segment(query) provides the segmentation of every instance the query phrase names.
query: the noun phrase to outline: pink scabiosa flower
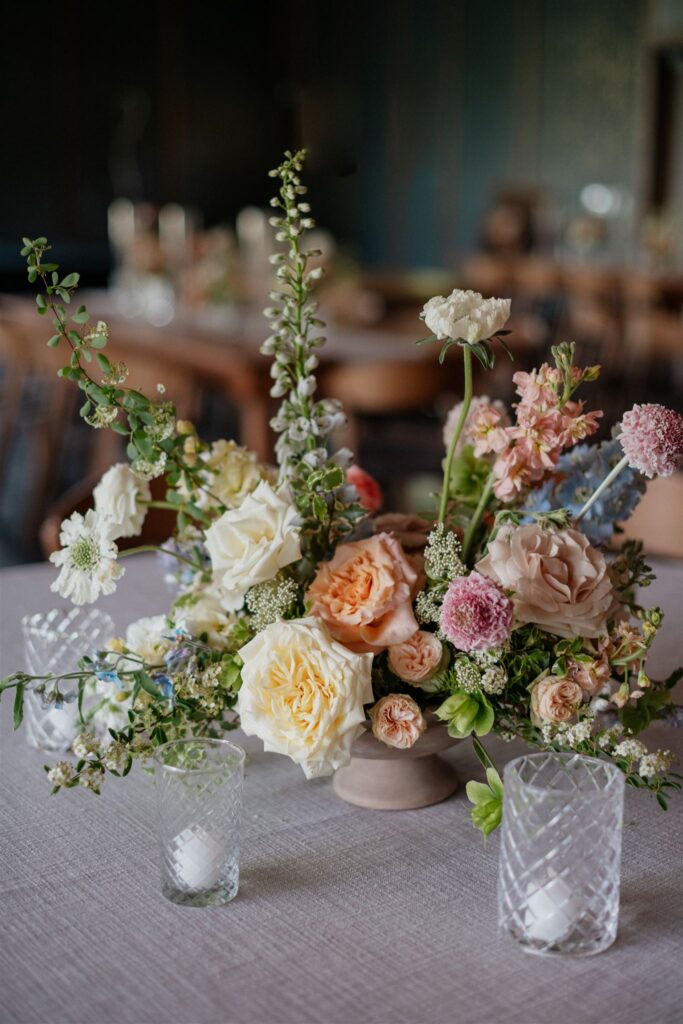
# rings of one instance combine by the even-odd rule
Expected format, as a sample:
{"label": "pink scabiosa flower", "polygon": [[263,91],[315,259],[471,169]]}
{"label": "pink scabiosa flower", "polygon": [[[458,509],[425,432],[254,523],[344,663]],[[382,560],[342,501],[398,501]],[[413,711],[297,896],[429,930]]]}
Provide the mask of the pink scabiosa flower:
{"label": "pink scabiosa flower", "polygon": [[356,465],[350,465],[346,472],[347,483],[353,486],[357,492],[360,505],[371,515],[377,512],[383,503],[383,496],[380,486],[372,476],[360,467]]}
{"label": "pink scabiosa flower", "polygon": [[456,578],[450,583],[442,604],[440,624],[443,633],[460,651],[484,650],[501,644],[509,637],[513,619],[513,603],[497,583],[475,571],[466,577]]}
{"label": "pink scabiosa flower", "polygon": [[623,415],[619,440],[631,467],[639,471],[649,478],[671,475],[683,462],[683,416],[659,404],[635,405],[632,409]]}

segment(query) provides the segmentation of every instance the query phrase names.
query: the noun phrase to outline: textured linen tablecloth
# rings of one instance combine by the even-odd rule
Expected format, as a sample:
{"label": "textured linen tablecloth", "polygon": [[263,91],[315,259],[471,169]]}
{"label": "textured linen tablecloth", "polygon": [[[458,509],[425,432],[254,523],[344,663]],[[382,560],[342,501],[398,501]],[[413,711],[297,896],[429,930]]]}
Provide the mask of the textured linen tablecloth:
{"label": "textured linen tablecloth", "polygon": [[[306,783],[300,770],[283,757],[263,753],[255,741],[244,739],[249,755],[246,778],[241,887],[237,899],[225,907],[206,910],[176,907],[160,895],[153,781],[139,769],[125,782],[108,779],[101,798],[80,790],[51,797],[41,766],[46,758],[10,730],[11,697],[0,705],[0,1022],[10,1024],[214,1024],[361,1024],[540,1024],[550,1020],[568,1024],[664,1024],[683,1021],[683,987],[681,981],[683,800],[674,799],[667,815],[645,793],[627,793],[619,938],[610,951],[591,959],[547,959],[528,956],[496,931],[497,836],[484,843],[470,823],[463,791],[441,805],[412,812],[376,812],[351,807],[335,797],[328,779]],[[1,572],[1,675],[23,666],[20,616],[54,606],[51,569],[40,565]],[[163,611],[169,603],[155,562],[131,562],[115,596],[102,602],[122,627],[139,616]],[[654,674],[668,672],[679,660],[683,597],[683,567],[663,564],[648,598],[663,605],[668,615],[652,664]],[[449,755],[465,779],[478,772],[469,743],[461,743]],[[660,724],[650,731],[654,745],[683,749],[678,732]],[[520,749],[490,740],[491,751],[501,763]]]}

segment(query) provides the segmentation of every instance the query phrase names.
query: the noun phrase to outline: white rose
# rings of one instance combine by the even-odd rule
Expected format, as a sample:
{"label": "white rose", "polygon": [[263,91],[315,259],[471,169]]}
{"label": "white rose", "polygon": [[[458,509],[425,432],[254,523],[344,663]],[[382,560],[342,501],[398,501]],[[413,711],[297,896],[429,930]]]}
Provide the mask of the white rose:
{"label": "white rose", "polygon": [[170,645],[169,637],[171,632],[165,615],[161,614],[156,616],[144,617],[130,624],[126,630],[125,644],[129,651],[151,664],[159,664]]}
{"label": "white rose", "polygon": [[487,339],[503,328],[510,315],[510,299],[483,299],[481,293],[456,289],[448,297],[438,296],[431,299],[424,306],[422,316],[427,326],[438,339],[461,339],[473,344],[481,340]]}
{"label": "white rose", "polygon": [[372,654],[357,655],[332,639],[319,619],[306,619],[274,622],[241,649],[240,655],[244,662],[237,706],[243,731],[248,735],[256,735],[263,741],[265,750],[285,754],[301,765],[307,778],[328,775],[350,761],[352,744],[362,730],[365,717],[363,705],[373,701],[371,678]]}
{"label": "white rose", "polygon": [[280,569],[301,557],[299,526],[295,525],[297,513],[293,505],[275,492],[267,482],[262,481],[253,493],[247,496],[240,508],[226,511],[206,532],[206,545],[214,571],[225,591],[225,609],[236,610],[241,606],[246,591],[252,586],[272,579]]}
{"label": "white rose", "polygon": [[225,648],[231,630],[237,620],[235,614],[226,612],[226,598],[221,586],[213,582],[185,594],[176,602],[171,617],[175,625],[182,628],[192,636],[196,637],[206,633],[211,646],[218,649]]}
{"label": "white rose", "polygon": [[261,480],[265,478],[265,469],[258,463],[256,455],[232,441],[218,440],[212,444],[211,449],[203,457],[203,465],[212,472],[205,473],[209,494],[202,490],[197,502],[201,508],[215,506],[217,500],[231,510],[240,506],[248,494],[254,491]]}
{"label": "white rose", "polygon": [[128,464],[117,464],[107,470],[95,488],[93,494],[96,512],[111,518],[116,524],[115,537],[131,537],[140,534],[147,510],[143,502],[151,500],[150,484],[135,475]]}

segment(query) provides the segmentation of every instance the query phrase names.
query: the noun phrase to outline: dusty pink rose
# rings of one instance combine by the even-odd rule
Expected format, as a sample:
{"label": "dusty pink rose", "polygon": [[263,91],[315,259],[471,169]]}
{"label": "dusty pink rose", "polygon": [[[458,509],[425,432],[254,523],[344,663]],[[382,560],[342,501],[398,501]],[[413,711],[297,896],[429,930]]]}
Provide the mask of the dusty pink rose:
{"label": "dusty pink rose", "polygon": [[549,676],[536,683],[531,692],[531,708],[532,720],[544,722],[559,723],[568,721],[572,717],[582,700],[582,689],[577,683],[566,677]]}
{"label": "dusty pink rose", "polygon": [[636,405],[623,416],[619,440],[631,467],[639,471],[649,478],[671,475],[683,462],[683,416],[658,404]]}
{"label": "dusty pink rose", "polygon": [[484,650],[501,644],[509,637],[513,618],[513,605],[501,587],[491,579],[473,571],[469,576],[453,579],[449,585],[442,604],[440,623],[442,632],[460,651]]}
{"label": "dusty pink rose", "polygon": [[378,652],[391,645],[403,643],[419,628],[412,609],[412,600],[419,586],[419,573],[396,539],[385,533],[363,540],[339,545],[332,559],[321,564],[308,592],[308,599],[311,603],[310,613],[324,621],[332,637],[358,653]]}
{"label": "dusty pink rose", "polygon": [[377,512],[383,503],[383,495],[380,486],[374,478],[359,466],[351,465],[346,472],[346,481],[357,490],[360,505],[372,515]]}
{"label": "dusty pink rose", "polygon": [[388,661],[391,671],[399,678],[406,682],[417,685],[431,678],[437,671],[441,663],[443,655],[443,645],[435,634],[424,630],[418,630],[407,640],[401,644],[393,645],[388,648]]}
{"label": "dusty pink rose", "polygon": [[574,529],[550,530],[531,524],[502,530],[490,544],[486,555],[475,568],[511,592],[516,624],[536,623],[552,634],[563,637],[595,637],[605,632],[607,620],[614,606],[615,595],[605,559],[601,552],[591,546],[584,534]]}
{"label": "dusty pink rose", "polygon": [[380,699],[369,711],[373,735],[386,745],[402,749],[410,748],[415,744],[427,726],[418,704],[409,696],[401,694],[391,694]]}

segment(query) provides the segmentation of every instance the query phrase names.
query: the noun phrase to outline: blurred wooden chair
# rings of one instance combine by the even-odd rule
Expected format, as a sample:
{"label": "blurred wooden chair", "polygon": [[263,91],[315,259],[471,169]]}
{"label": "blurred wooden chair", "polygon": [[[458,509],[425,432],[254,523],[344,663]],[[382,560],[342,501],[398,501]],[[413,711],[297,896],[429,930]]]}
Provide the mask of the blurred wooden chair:
{"label": "blurred wooden chair", "polygon": [[623,358],[623,346],[621,342],[621,290],[619,274],[607,268],[567,265],[562,272],[562,284],[565,294],[565,308],[561,331],[561,335],[577,341],[579,349],[578,362],[599,362],[606,368],[617,368]]}
{"label": "blurred wooden chair", "polygon": [[658,478],[648,481],[647,490],[630,519],[623,526],[625,538],[642,540],[646,554],[678,558],[683,558],[683,472],[679,472],[669,477]]}
{"label": "blurred wooden chair", "polygon": [[[40,527],[39,533],[40,545],[45,558],[60,548],[59,537],[61,522],[75,512],[83,514],[94,505],[93,498],[93,491],[99,480],[100,475],[93,475],[81,481],[62,495],[50,508]],[[174,530],[176,519],[174,512],[166,509],[149,508],[140,535],[130,538],[121,538],[116,543],[120,550],[147,544],[160,545],[170,537]],[[166,485],[163,478],[158,478],[149,483],[153,500],[163,500],[166,492]]]}
{"label": "blurred wooden chair", "polygon": [[446,367],[440,367],[432,351],[430,360],[416,360],[412,362],[369,362],[341,364],[320,369],[320,389],[323,396],[341,400],[347,415],[346,442],[353,451],[358,451],[361,443],[360,430],[360,418],[364,415],[392,415],[418,411],[434,404],[439,395],[453,390],[452,375]]}

